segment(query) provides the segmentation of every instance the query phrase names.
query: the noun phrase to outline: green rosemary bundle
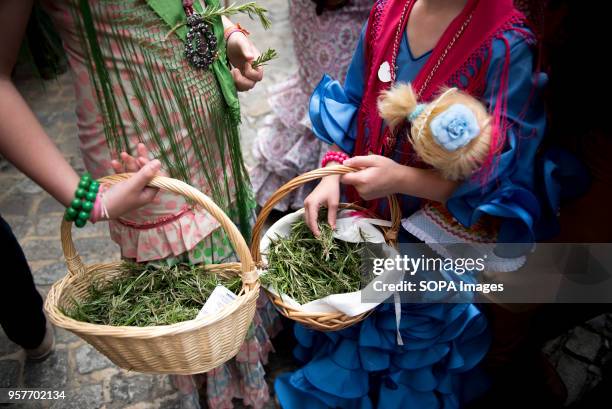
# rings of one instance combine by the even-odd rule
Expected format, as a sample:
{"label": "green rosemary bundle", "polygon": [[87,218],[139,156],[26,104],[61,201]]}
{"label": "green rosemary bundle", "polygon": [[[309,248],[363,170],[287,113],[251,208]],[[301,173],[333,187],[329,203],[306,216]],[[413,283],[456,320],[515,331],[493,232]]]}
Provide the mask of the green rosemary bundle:
{"label": "green rosemary bundle", "polygon": [[76,320],[96,324],[116,326],[139,326],[168,325],[194,319],[218,283],[224,285],[236,294],[241,290],[241,281],[239,277],[228,279],[205,272],[202,266],[194,266],[183,264],[172,266],[154,266],[147,264],[124,263],[122,267],[126,272],[118,278],[109,283],[93,282],[90,287],[88,295],[84,301],[75,300],[72,308],[61,311],[66,315]]}
{"label": "green rosemary bundle", "polygon": [[[352,243],[337,239],[333,237],[333,230],[328,223],[320,221],[319,226],[321,234],[318,238],[314,236],[304,221],[301,220],[293,224],[289,235],[272,240],[267,250],[268,268],[267,272],[260,277],[262,283],[273,288],[280,294],[286,294],[302,304],[334,294],[346,293],[360,290],[361,278],[361,258],[362,252],[365,247],[364,243]],[[323,218],[327,217],[322,213]]]}

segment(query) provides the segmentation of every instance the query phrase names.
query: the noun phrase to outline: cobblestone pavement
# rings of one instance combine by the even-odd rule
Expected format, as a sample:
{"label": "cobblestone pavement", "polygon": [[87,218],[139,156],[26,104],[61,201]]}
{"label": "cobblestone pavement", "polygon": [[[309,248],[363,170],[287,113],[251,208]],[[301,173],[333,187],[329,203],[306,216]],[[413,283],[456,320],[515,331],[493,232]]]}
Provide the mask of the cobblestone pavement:
{"label": "cobblestone pavement", "polygon": [[[23,351],[8,340],[0,329],[0,387],[34,387],[66,390],[66,401],[33,403],[12,406],[16,408],[169,408],[180,408],[180,398],[166,376],[153,376],[127,372],[118,368],[81,339],[61,329],[56,329],[57,351],[45,362],[36,364],[25,361]],[[10,165],[4,163],[0,172],[0,212],[14,230],[30,263],[38,288],[44,296],[52,284],[66,273],[59,238],[59,224],[63,209],[58,203]],[[280,58],[267,66],[265,79],[253,91],[240,95],[243,106],[243,146],[247,163],[252,165],[251,144],[259,124],[270,110],[265,98],[268,87],[280,81],[295,69],[286,0],[258,0],[269,9],[273,25],[272,32],[265,32],[254,23],[243,18],[244,24],[252,31],[252,38],[261,50],[272,47],[279,52]],[[601,368],[596,364],[609,355],[612,336],[612,319],[604,315],[549,343],[546,350],[566,378],[571,380],[570,397],[577,400],[585,390],[584,385],[595,385],[601,378]],[[77,144],[75,118],[73,111],[74,96],[69,73],[54,81],[46,82],[43,89],[39,81],[18,80],[19,87],[46,130],[53,138],[72,165],[80,172],[84,171]],[[74,231],[75,241],[84,261],[88,263],[112,261],[119,258],[118,247],[110,240],[106,225],[99,224]],[[274,356],[268,371],[271,377],[291,364],[286,354]]]}

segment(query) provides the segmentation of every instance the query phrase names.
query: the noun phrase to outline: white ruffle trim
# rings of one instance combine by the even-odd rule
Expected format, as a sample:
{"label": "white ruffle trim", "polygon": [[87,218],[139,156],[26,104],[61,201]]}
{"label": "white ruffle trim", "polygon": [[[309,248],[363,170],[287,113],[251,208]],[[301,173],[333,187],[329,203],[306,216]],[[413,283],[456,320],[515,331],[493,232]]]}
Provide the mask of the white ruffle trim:
{"label": "white ruffle trim", "polygon": [[134,259],[138,262],[152,261],[180,255],[191,250],[221,225],[206,211],[196,208],[187,211],[175,219],[146,228],[129,226],[115,221],[109,222],[111,237],[121,248],[122,257]]}

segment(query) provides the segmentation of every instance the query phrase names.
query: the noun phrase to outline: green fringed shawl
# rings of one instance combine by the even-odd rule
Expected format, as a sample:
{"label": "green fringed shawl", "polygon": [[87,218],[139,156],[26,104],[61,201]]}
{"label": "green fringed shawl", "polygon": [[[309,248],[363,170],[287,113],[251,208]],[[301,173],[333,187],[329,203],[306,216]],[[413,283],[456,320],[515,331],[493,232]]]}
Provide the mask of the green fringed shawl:
{"label": "green fringed shawl", "polygon": [[[128,124],[140,138],[147,134],[149,147],[171,176],[191,183],[194,176],[186,155],[185,136],[173,123],[172,116],[178,113],[187,135],[213,200],[234,220],[238,221],[245,240],[250,240],[250,226],[255,205],[250,187],[249,178],[242,156],[238,127],[240,111],[235,86],[227,65],[221,18],[215,19],[214,32],[220,40],[219,57],[214,63],[212,72],[203,70],[193,76],[181,71],[184,60],[181,50],[173,50],[170,57],[165,58],[159,40],[139,46],[132,41],[123,41],[120,32],[125,21],[131,21],[128,13],[125,20],[118,20],[110,26],[111,32],[98,38],[92,10],[87,0],[78,0],[77,29],[84,43],[85,58],[104,122],[104,131],[111,152],[131,151],[131,144],[128,137]],[[166,24],[175,26],[185,20],[181,0],[149,1],[142,5],[149,15],[163,19]],[[101,45],[110,50],[111,37],[120,54],[119,58],[105,59]],[[122,64],[134,74],[125,79],[120,78],[118,64]],[[126,97],[126,87],[131,88],[130,95],[140,103],[134,106]],[[213,84],[219,91],[207,94],[206,87]],[[125,124],[121,106],[127,109],[129,123]],[[185,38],[186,28],[177,29],[178,38]],[[144,15],[133,4],[125,7],[135,7],[134,16]],[[138,54],[143,60],[137,64],[132,57]],[[140,35],[148,36],[147,27],[142,27]],[[195,76],[210,78],[210,82],[197,80]],[[158,107],[155,115],[149,108],[152,104]],[[218,0],[209,0],[209,7],[218,4]],[[216,173],[220,166],[222,177]],[[117,85],[123,91],[115,92]]]}
{"label": "green fringed shawl", "polygon": [[[214,33],[217,39],[218,49],[218,57],[212,65],[212,67],[231,115],[234,120],[238,123],[240,122],[240,106],[234,82],[227,63],[226,48],[224,37],[224,30],[221,17],[216,17],[213,26]],[[186,23],[186,17],[181,0],[147,0],[147,4],[151,7],[170,28],[176,27],[177,25]],[[182,25],[175,32],[181,40],[185,41],[187,32],[186,26]],[[213,6],[219,6],[219,0],[206,0],[206,4]],[[194,7],[197,12],[202,12],[202,8],[199,1],[194,1]]]}

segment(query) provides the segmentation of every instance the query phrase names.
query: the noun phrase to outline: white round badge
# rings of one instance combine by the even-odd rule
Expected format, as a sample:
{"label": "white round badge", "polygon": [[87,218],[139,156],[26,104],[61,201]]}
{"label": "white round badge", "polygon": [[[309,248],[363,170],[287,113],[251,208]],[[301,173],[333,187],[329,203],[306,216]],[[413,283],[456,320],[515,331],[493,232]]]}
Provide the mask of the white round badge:
{"label": "white round badge", "polygon": [[378,77],[380,81],[386,83],[391,81],[392,80],[391,75],[390,64],[386,61],[380,65],[378,72]]}

